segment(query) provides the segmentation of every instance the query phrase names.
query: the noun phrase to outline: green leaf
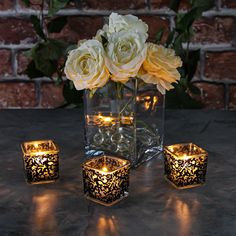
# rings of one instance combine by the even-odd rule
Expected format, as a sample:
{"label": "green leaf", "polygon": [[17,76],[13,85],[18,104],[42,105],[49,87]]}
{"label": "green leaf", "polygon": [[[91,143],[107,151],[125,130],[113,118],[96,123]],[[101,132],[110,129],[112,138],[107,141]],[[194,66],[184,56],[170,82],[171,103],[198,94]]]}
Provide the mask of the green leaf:
{"label": "green leaf", "polygon": [[176,12],[178,11],[181,0],[171,0],[170,7],[170,9]]}
{"label": "green leaf", "polygon": [[160,43],[164,33],[164,28],[161,28],[159,31],[159,33],[158,31],[155,37],[155,43],[159,44]]}
{"label": "green leaf", "polygon": [[30,0],[23,0],[24,3],[26,7],[30,7]]}
{"label": "green leaf", "polygon": [[185,109],[197,109],[202,108],[202,104],[191,97],[188,93],[185,87],[184,87],[180,84],[175,84],[175,89],[168,91],[166,95],[166,106],[167,108],[176,109],[180,109],[178,108]]}
{"label": "green leaf", "polygon": [[188,81],[190,81],[193,77],[196,71],[198,64],[198,63],[200,59],[200,50],[196,50],[187,52],[185,53],[188,54],[184,57],[183,64]]}
{"label": "green leaf", "polygon": [[191,93],[195,94],[196,95],[200,95],[201,94],[201,90],[193,84],[191,82],[188,87]]}
{"label": "green leaf", "polygon": [[46,40],[46,38],[44,34],[43,29],[41,27],[40,21],[38,17],[33,15],[31,15],[30,18],[31,21],[37,34],[43,39]]}
{"label": "green leaf", "polygon": [[199,10],[198,8],[194,8],[190,10],[190,11],[183,15],[178,14],[178,19],[176,23],[176,31],[180,33],[187,32],[189,31],[189,29],[193,23],[201,14],[199,16]]}
{"label": "green leaf", "polygon": [[28,65],[26,71],[25,71],[26,73],[31,79],[43,77],[44,75],[43,73],[36,68],[34,61],[31,61]]}
{"label": "green leaf", "polygon": [[193,6],[191,10],[184,14],[180,13],[177,14],[176,30],[181,33],[182,32],[188,32],[190,28],[194,21],[201,17],[202,13],[210,9],[214,6],[214,0],[194,0],[192,6]]}
{"label": "green leaf", "polygon": [[57,44],[53,42],[57,40],[48,40],[50,41],[41,42],[36,45],[31,51],[31,55],[34,61],[37,70],[41,71],[44,75],[50,77],[56,72],[57,72],[57,60],[64,54],[62,53],[63,49],[58,45],[55,45]]}
{"label": "green leaf", "polygon": [[44,53],[46,53],[48,58],[52,60],[57,60],[66,55],[66,50],[68,46],[68,44],[62,41],[51,39],[49,39],[45,45]]}
{"label": "green leaf", "polygon": [[61,9],[65,7],[69,1],[70,0],[50,0],[49,4],[49,8],[48,15],[51,16],[52,16]]}
{"label": "green leaf", "polygon": [[70,44],[66,49],[66,54],[67,54],[72,50],[76,49],[78,46],[77,44]]}
{"label": "green leaf", "polygon": [[55,82],[56,85],[58,85],[62,84],[63,80],[62,77],[58,77]]}
{"label": "green leaf", "polygon": [[63,89],[63,93],[64,97],[68,103],[70,103],[78,105],[83,103],[83,90],[80,91],[76,90],[74,86],[72,81],[67,80],[64,85]]}
{"label": "green leaf", "polygon": [[67,17],[65,16],[61,16],[63,17],[58,17],[50,21],[47,25],[48,32],[53,33],[59,33],[64,27],[67,23]]}
{"label": "green leaf", "polygon": [[213,0],[194,0],[193,2],[193,6],[194,8],[198,8],[203,12],[208,10],[214,7],[215,3],[215,1]]}
{"label": "green leaf", "polygon": [[173,47],[176,53],[176,55],[181,56],[183,55],[184,51],[182,46],[183,38],[183,34],[182,36],[181,34],[177,36],[173,44]]}
{"label": "green leaf", "polygon": [[171,31],[173,32],[170,32],[167,38],[165,45],[166,47],[170,47],[168,46],[172,44],[175,33],[175,31]]}

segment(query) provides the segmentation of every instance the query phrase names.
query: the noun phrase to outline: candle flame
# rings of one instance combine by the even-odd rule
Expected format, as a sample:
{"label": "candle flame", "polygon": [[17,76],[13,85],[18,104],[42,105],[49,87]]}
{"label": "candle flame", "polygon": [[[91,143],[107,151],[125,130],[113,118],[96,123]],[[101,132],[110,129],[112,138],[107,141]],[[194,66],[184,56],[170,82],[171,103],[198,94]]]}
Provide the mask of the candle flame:
{"label": "candle flame", "polygon": [[184,153],[183,156],[183,158],[187,158],[187,154]]}
{"label": "candle flame", "polygon": [[103,120],[106,122],[111,122],[112,120],[112,118],[110,117],[103,117]]}
{"label": "candle flame", "polygon": [[107,172],[108,170],[106,166],[103,166],[102,169],[102,171]]}

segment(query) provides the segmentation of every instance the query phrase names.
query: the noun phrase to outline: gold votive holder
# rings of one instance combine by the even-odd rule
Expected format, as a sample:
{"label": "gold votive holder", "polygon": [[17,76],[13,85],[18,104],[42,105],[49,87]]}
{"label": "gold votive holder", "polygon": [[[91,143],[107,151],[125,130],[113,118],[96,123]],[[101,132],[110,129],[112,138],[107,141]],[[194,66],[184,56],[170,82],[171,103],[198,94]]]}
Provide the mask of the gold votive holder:
{"label": "gold votive holder", "polygon": [[24,166],[26,179],[28,183],[32,184],[36,184],[53,182],[59,178],[59,150],[56,144],[51,140],[41,140],[37,141],[24,142],[21,146],[23,155]]}
{"label": "gold votive holder", "polygon": [[87,161],[82,164],[83,174],[84,192],[87,198],[95,202],[106,206],[110,206],[118,202],[124,198],[128,196],[129,179],[130,165],[130,161],[111,156],[100,156]]}
{"label": "gold votive holder", "polygon": [[164,147],[164,156],[165,176],[168,181],[175,187],[179,189],[189,188],[201,185],[205,183],[205,179],[207,168],[207,163],[208,153],[203,149],[196,145],[192,143],[186,143],[182,144],[177,144]]}

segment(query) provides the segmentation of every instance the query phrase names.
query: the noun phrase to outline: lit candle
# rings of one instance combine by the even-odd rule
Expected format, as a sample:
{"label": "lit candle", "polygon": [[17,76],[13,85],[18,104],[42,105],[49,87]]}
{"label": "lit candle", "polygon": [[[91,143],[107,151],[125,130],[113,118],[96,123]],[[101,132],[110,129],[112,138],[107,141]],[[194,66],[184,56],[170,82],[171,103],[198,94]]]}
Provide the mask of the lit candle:
{"label": "lit candle", "polygon": [[87,198],[100,204],[108,206],[112,205],[116,203],[122,199],[128,196],[129,178],[130,162],[116,157],[110,156],[102,156],[100,157],[94,158],[85,162],[82,166],[83,172],[84,192]]}
{"label": "lit candle", "polygon": [[51,140],[43,140],[39,141],[24,142],[21,146],[23,154],[23,158],[26,177],[27,182],[31,184],[35,184],[44,183],[54,182],[59,176],[59,154],[58,156],[59,151],[57,145]]}
{"label": "lit candle", "polygon": [[169,146],[166,146],[164,150],[165,176],[168,181],[177,188],[189,188],[201,185],[205,183],[205,178],[207,167],[207,159],[208,155],[206,151],[196,145],[191,143],[185,144],[177,144]]}
{"label": "lit candle", "polygon": [[133,124],[133,116],[120,116],[117,114],[113,116],[112,115],[108,116],[104,115],[101,115],[101,113],[98,113],[98,115],[87,115],[86,118],[86,122],[88,125],[92,125],[108,127],[116,124],[120,123],[124,125],[128,125]]}

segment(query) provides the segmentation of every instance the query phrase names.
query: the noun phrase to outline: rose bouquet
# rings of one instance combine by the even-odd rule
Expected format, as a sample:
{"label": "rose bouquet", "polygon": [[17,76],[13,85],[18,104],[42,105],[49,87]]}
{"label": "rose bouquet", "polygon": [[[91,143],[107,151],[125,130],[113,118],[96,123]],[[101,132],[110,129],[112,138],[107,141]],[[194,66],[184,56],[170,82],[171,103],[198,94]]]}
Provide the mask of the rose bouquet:
{"label": "rose bouquet", "polygon": [[152,43],[146,42],[148,35],[148,26],[143,21],[132,15],[127,15],[123,16],[116,13],[112,13],[109,18],[109,23],[104,25],[102,29],[98,30],[96,36],[92,39],[79,41],[78,47],[69,53],[65,66],[65,73],[68,79],[72,80],[77,90],[89,89],[94,91],[98,88],[102,87],[110,80],[124,84],[128,82],[130,78],[136,77],[142,80],[146,83],[155,84],[158,90],[165,95],[165,91],[173,88],[172,83],[176,82],[181,78],[177,68],[183,66],[180,57],[175,56],[174,50]]}
{"label": "rose bouquet", "polygon": [[135,166],[154,157],[162,151],[163,143],[163,107],[165,91],[173,88],[172,83],[176,82],[180,79],[180,75],[177,69],[182,63],[179,57],[175,56],[175,52],[171,49],[152,43],[146,43],[148,27],[143,21],[132,15],[121,16],[113,12],[109,18],[109,23],[104,25],[97,33],[93,39],[79,41],[78,47],[70,52],[67,59],[65,67],[65,72],[68,79],[72,80],[77,90],[81,90],[85,89],[84,99],[85,119],[85,139],[86,143],[85,148],[87,157],[103,154],[114,154],[130,160],[133,166]]}

